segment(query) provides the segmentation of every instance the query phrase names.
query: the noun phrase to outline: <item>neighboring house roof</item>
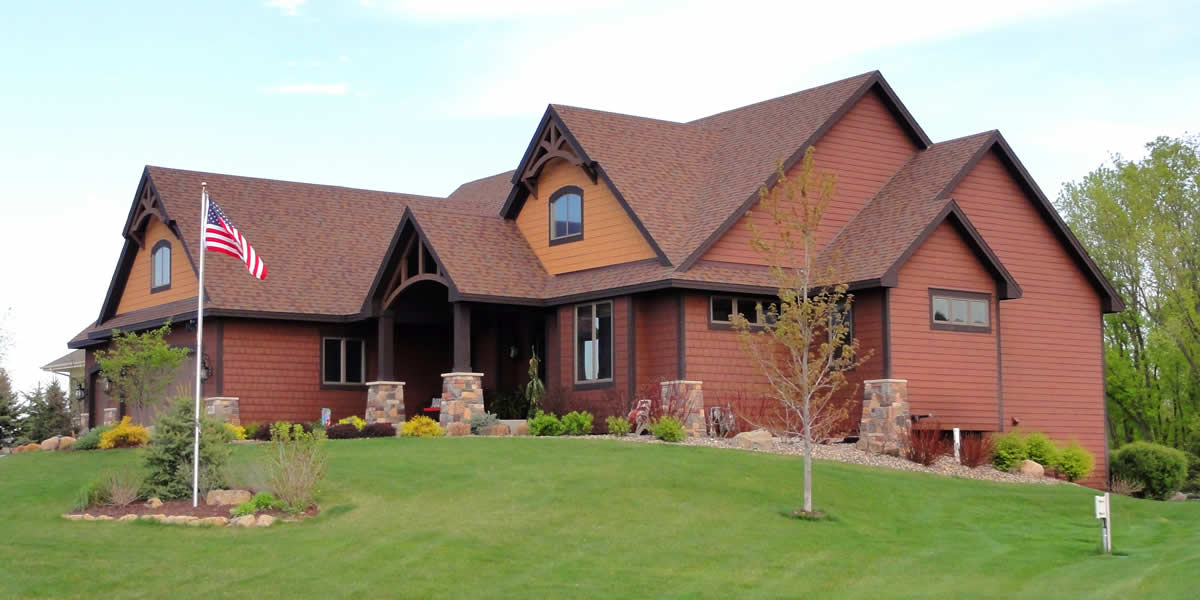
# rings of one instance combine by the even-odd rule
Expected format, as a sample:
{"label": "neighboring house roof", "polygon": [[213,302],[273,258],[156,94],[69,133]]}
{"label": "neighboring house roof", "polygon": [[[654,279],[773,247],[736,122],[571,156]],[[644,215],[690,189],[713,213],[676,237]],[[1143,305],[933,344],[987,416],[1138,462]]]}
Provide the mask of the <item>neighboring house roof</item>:
{"label": "neighboring house roof", "polygon": [[84,350],[73,350],[40,368],[44,371],[59,374],[66,374],[75,369],[82,369],[85,365],[86,359]]}
{"label": "neighboring house roof", "polygon": [[[127,240],[98,321],[72,340],[73,346],[97,343],[114,327],[128,327],[195,315],[194,298],[114,316],[125,276],[138,247],[137,227],[156,211],[183,242],[187,260],[197,268],[200,182],[263,257],[271,274],[264,282],[248,277],[240,263],[232,260],[206,260],[205,291],[207,314],[340,321],[354,320],[371,315],[371,298],[395,252],[402,229],[409,223],[426,241],[450,288],[450,299],[549,305],[606,294],[666,287],[769,292],[775,286],[766,268],[702,260],[703,253],[745,214],[757,199],[760,187],[773,184],[778,163],[788,168],[866,94],[876,92],[918,149],[821,252],[819,261],[838,259],[854,286],[894,285],[896,270],[935,227],[949,218],[1003,284],[1001,297],[1018,297],[1021,290],[948,194],[988,150],[998,150],[1104,297],[1105,311],[1121,310],[1121,300],[997,132],[991,131],[933,145],[877,71],[684,123],[557,105],[549,106],[517,169],[463,184],[446,198],[440,198],[146,166],[126,227]],[[537,169],[555,156],[567,157],[608,187],[659,258],[554,275],[549,275],[512,220],[534,188]]]}

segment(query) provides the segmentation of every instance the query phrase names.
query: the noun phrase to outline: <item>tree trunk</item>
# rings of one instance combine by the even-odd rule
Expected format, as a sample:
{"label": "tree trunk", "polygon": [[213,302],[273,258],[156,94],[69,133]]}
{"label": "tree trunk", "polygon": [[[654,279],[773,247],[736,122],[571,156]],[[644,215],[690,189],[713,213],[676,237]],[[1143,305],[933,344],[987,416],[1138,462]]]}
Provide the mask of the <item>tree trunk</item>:
{"label": "tree trunk", "polygon": [[811,429],[808,423],[804,423],[804,505],[803,510],[809,513],[813,512],[812,493],[812,459],[811,436]]}

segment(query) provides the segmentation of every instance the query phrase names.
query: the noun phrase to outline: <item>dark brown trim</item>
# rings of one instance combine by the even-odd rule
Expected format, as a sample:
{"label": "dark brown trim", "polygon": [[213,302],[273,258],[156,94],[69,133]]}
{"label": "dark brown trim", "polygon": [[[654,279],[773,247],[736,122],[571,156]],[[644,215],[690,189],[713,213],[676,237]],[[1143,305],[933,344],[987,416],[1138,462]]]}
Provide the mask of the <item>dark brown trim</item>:
{"label": "dark brown trim", "polygon": [[[904,106],[900,102],[879,71],[873,71],[860,87],[790,156],[782,163],[783,171],[788,171],[803,158],[804,154],[839,121],[870,91],[877,88],[884,97],[885,104],[895,104],[888,109],[901,118],[901,123],[906,126],[911,139],[922,149],[928,148],[932,143]],[[758,201],[760,187],[772,188],[778,179],[777,173],[773,168],[761,186],[756,186],[748,198],[681,263],[679,270],[686,271],[719,239]]]}
{"label": "dark brown trim", "polygon": [[453,302],[452,307],[452,355],[453,361],[452,372],[472,372],[471,367],[471,308],[469,304],[464,302]]}
{"label": "dark brown trim", "polygon": [[575,382],[572,386],[572,391],[585,391],[615,388],[615,379],[611,379],[592,382]]}
{"label": "dark brown trim", "polygon": [[628,305],[627,316],[627,391],[629,401],[633,402],[636,398],[636,336],[634,296],[626,296]]}
{"label": "dark brown trim", "polygon": [[[171,266],[173,246],[170,240],[164,239],[158,241],[152,248],[149,254],[150,260],[150,293],[153,294],[171,289],[172,278]],[[154,281],[157,270],[157,261],[156,257],[159,250],[164,247],[168,249],[167,257],[168,265],[168,280],[165,285],[154,287]]]}
{"label": "dark brown trim", "polygon": [[224,394],[223,380],[224,366],[223,358],[224,336],[224,320],[216,320],[215,325],[215,365],[212,365],[216,372],[215,390],[218,397]]}
{"label": "dark brown trim", "polygon": [[677,378],[680,380],[686,380],[686,313],[685,309],[687,293],[680,292],[678,296],[677,313]]}
{"label": "dark brown trim", "polygon": [[998,425],[999,425],[998,431],[1004,431],[1003,377],[1002,338],[1001,314],[1000,313],[1003,305],[997,301],[995,310],[996,314],[995,318],[996,344],[997,378]]}
{"label": "dark brown trim", "polygon": [[399,246],[406,227],[411,225],[414,234],[429,252],[438,268],[442,281],[447,287],[450,301],[456,301],[462,299],[450,273],[441,259],[436,249],[425,234],[411,208],[406,207],[387,250],[381,262],[363,303],[362,311],[356,315],[352,315],[346,320],[356,320],[360,318],[377,315],[382,308],[380,295],[384,280],[396,267],[395,262],[401,258],[402,250]]}
{"label": "dark brown trim", "polygon": [[[368,340],[361,332],[344,329],[319,328],[317,334],[320,346],[318,383],[321,389],[352,389],[361,388],[365,390],[369,372],[368,364]],[[327,339],[343,340],[343,347],[348,342],[355,340],[359,341],[362,349],[361,382],[334,382],[325,380],[325,343]],[[345,355],[341,359],[343,370],[342,374],[344,378]]]}
{"label": "dark brown trim", "polygon": [[[993,329],[993,320],[992,309],[999,306],[999,302],[994,302],[993,294],[938,288],[928,288],[929,306],[929,321],[930,329],[935,330],[974,333],[981,333],[990,334]],[[934,320],[933,307],[933,299],[936,295],[953,299],[972,300],[985,300],[988,304],[988,323],[986,327],[940,323]]]}
{"label": "dark brown trim", "polygon": [[1105,345],[1105,319],[1104,314],[1100,314],[1100,343],[1102,391],[1101,397],[1104,419],[1104,433],[1105,431],[1104,444],[1105,476],[1106,490],[1111,490],[1111,479],[1109,475],[1111,473],[1109,427],[1109,415],[1107,397],[1107,363]]}
{"label": "dark brown trim", "polygon": [[[548,214],[548,236],[549,246],[553,246],[580,241],[584,240],[584,193],[581,187],[569,185],[558,189],[549,197],[547,206]],[[580,199],[580,233],[556,238],[554,238],[554,202],[561,197],[572,193],[577,194]]]}
{"label": "dark brown trim", "polygon": [[616,374],[616,343],[610,343],[610,377],[600,380],[582,381],[578,379],[578,330],[578,309],[583,306],[591,306],[595,312],[595,307],[606,302],[610,307],[610,321],[613,328],[609,335],[615,336],[616,303],[613,297],[589,302],[579,303],[571,307],[571,345],[572,351],[571,380],[574,389],[578,390],[589,389],[597,389],[611,387],[615,384]]}
{"label": "dark brown trim", "polygon": [[[707,296],[707,308],[706,321],[710,330],[736,330],[732,322],[722,322],[714,321],[712,317],[712,304],[715,299],[720,298],[728,298],[735,302],[739,298],[745,298],[759,302],[763,302],[765,311],[767,303],[772,301],[779,302],[778,296],[748,295],[711,294]],[[765,329],[768,325],[765,323],[750,322],[750,329]],[[731,310],[737,311],[736,307],[731,307]]]}
{"label": "dark brown trim", "polygon": [[882,341],[881,358],[883,365],[883,378],[888,379],[892,378],[891,352],[890,349],[891,340],[890,329],[890,288],[885,288],[882,288],[882,313],[881,317],[882,329]]}
{"label": "dark brown trim", "polygon": [[395,345],[394,341],[395,319],[392,311],[384,310],[377,318],[376,346],[377,362],[376,378],[381,381],[393,381],[395,368]]}
{"label": "dark brown trim", "polygon": [[952,218],[959,233],[964,236],[975,252],[980,261],[987,267],[999,285],[999,297],[1004,300],[1020,298],[1023,293],[1022,289],[971,223],[959,206],[954,200],[949,200],[942,209],[910,244],[906,250],[897,258],[880,279],[884,287],[897,287],[899,270],[944,221]]}

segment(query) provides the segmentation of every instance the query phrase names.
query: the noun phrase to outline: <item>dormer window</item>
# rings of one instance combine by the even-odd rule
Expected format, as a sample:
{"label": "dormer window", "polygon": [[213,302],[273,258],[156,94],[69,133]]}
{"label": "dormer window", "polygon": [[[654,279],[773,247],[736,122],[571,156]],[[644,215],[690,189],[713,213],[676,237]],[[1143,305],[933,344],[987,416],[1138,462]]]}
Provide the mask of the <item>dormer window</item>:
{"label": "dormer window", "polygon": [[583,231],[582,190],[574,186],[568,186],[558,190],[551,195],[549,203],[550,209],[550,241],[551,245],[583,239]]}
{"label": "dormer window", "polygon": [[153,246],[151,257],[151,293],[162,291],[169,289],[171,282],[171,243],[167,240],[162,240]]}

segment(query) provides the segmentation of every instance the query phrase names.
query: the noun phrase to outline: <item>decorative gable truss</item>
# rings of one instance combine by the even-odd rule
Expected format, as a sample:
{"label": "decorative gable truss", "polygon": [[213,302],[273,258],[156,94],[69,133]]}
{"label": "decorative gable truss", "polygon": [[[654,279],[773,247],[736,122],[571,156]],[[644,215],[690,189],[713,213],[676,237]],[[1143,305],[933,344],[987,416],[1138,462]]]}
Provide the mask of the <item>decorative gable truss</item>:
{"label": "decorative gable truss", "polygon": [[583,169],[593,183],[597,183],[598,175],[594,164],[562,129],[556,119],[548,119],[539,130],[538,140],[519,175],[521,183],[531,195],[537,196],[537,178],[544,166],[551,160],[559,158]]}
{"label": "decorative gable truss", "polygon": [[457,294],[455,287],[442,263],[435,253],[411,212],[407,207],[367,297],[364,313],[377,314],[388,309],[405,290],[421,282],[430,281],[438,283],[446,287],[452,298]]}
{"label": "decorative gable truss", "polygon": [[168,216],[162,202],[148,177],[144,177],[143,183],[133,206],[125,228],[124,235],[135,242],[139,248],[145,248],[145,235],[146,227],[150,219],[156,217],[174,231],[174,223]]}

